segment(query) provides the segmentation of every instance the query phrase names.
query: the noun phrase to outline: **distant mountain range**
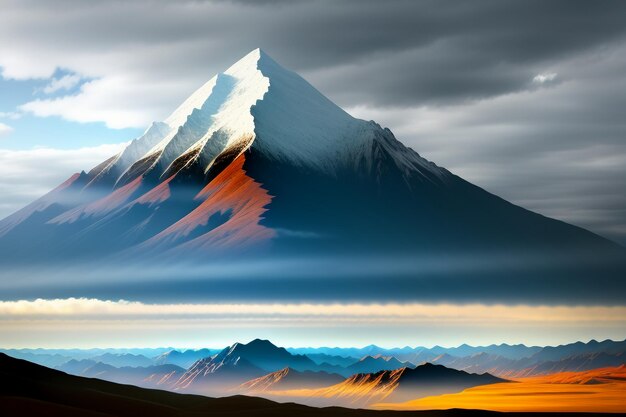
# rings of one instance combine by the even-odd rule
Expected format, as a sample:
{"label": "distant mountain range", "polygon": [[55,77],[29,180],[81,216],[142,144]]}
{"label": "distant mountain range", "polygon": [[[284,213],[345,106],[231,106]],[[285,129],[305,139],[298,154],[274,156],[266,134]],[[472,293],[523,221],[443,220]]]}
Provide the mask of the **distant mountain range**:
{"label": "distant mountain range", "polygon": [[[222,398],[212,398],[146,389],[89,378],[73,376],[0,353],[0,412],[5,417],[21,417],[27,415],[57,417],[135,417],[140,414],[152,417],[189,417],[207,415],[218,417],[244,416],[251,417],[291,417],[295,416],[312,417],[496,417],[508,414],[477,410],[452,410],[401,412],[346,409],[338,407],[324,408],[314,408],[292,403],[282,404],[260,398],[237,396]],[[554,414],[532,413],[516,413],[514,417],[546,417]],[[559,417],[592,417],[593,413],[561,413]]]}
{"label": "distant mountain range", "polygon": [[431,348],[420,347],[384,348],[374,345],[369,345],[362,348],[343,348],[331,347],[309,348],[288,348],[290,352],[310,355],[322,355],[352,357],[361,358],[365,356],[374,356],[379,355],[388,356],[392,356],[400,360],[418,363],[431,360],[442,354],[450,354],[451,356],[460,357],[470,356],[477,353],[486,353],[493,354],[512,359],[517,359],[529,356],[545,348],[538,346],[528,346],[521,344],[513,345],[505,344],[482,346],[472,346],[465,344],[455,347],[448,348],[440,346],[435,346]]}
{"label": "distant mountain range", "polygon": [[392,356],[383,357],[382,355],[370,356],[369,355],[362,358],[358,361],[346,367],[344,372],[350,375],[362,373],[373,373],[383,371],[393,370],[405,367],[415,367],[415,365],[409,362],[402,362]]}
{"label": "distant mountain range", "polygon": [[[7,354],[54,365],[59,370],[75,375],[96,378],[150,388],[164,389],[178,392],[211,395],[251,394],[279,400],[296,400],[311,405],[338,405],[364,407],[377,402],[401,402],[444,393],[453,393],[470,387],[501,382],[508,379],[573,371],[578,372],[599,368],[616,367],[626,364],[626,341],[580,342],[552,347],[533,347],[501,345],[483,348],[464,345],[456,348],[415,348],[383,349],[372,345],[361,349],[351,348],[283,349],[266,340],[256,339],[246,344],[236,343],[221,350],[205,349],[180,351],[167,349],[133,351],[79,350],[6,350]],[[395,357],[433,358],[416,364]],[[470,355],[457,358],[452,353]],[[367,352],[362,358],[353,356]],[[61,358],[66,358],[65,362],[58,364]]]}
{"label": "distant mountain range", "polygon": [[72,349],[0,349],[11,356],[24,359],[50,367],[63,367],[71,373],[79,373],[66,368],[76,361],[87,360],[83,365],[93,365],[98,362],[118,367],[146,367],[156,365],[175,365],[187,370],[199,361],[198,366],[204,366],[216,372],[234,365],[241,368],[245,362],[236,362],[233,358],[249,361],[249,369],[254,371],[250,376],[260,376],[287,368],[300,371],[322,371],[347,377],[357,373],[370,373],[407,367],[411,368],[424,363],[433,363],[456,369],[474,373],[488,372],[505,378],[571,371],[579,371],[610,366],[619,366],[626,363],[626,341],[592,341],[545,347],[503,344],[480,347],[465,345],[450,348],[438,347],[429,348],[419,347],[410,347],[386,349],[372,345],[362,348],[279,348],[268,341],[256,340],[246,344],[236,344],[225,349],[196,349],[178,350],[170,348],[152,349],[92,349],[88,350]]}
{"label": "distant mountain range", "polygon": [[176,365],[185,368],[187,368],[197,361],[211,356],[216,354],[221,350],[210,349],[188,350],[180,351],[172,349],[154,358],[154,363],[159,365],[170,364]]}
{"label": "distant mountain range", "polygon": [[78,361],[72,360],[57,368],[58,370],[75,375],[106,380],[114,382],[122,383],[151,388],[169,388],[184,374],[186,370],[178,366],[169,364],[163,365],[139,366],[125,366],[117,367],[100,362],[96,362],[92,360],[84,359]]}

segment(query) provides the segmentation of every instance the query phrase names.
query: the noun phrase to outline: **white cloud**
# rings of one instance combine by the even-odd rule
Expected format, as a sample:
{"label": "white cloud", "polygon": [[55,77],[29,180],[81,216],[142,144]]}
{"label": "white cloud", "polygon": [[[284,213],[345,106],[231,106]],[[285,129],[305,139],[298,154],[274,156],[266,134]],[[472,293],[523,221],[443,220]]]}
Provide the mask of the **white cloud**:
{"label": "white cloud", "polygon": [[6,135],[10,133],[14,130],[13,128],[3,123],[0,123],[0,136],[2,136]]}
{"label": "white cloud", "polygon": [[75,74],[69,74],[59,78],[53,78],[47,86],[43,87],[42,91],[47,94],[51,94],[60,90],[68,90],[74,87],[80,83],[81,77]]}
{"label": "white cloud", "polygon": [[191,304],[151,303],[80,298],[9,301],[0,301],[0,339],[5,347],[129,347],[134,346],[223,347],[237,341],[244,341],[259,337],[268,338],[282,346],[318,345],[351,346],[374,343],[386,346],[422,345],[426,346],[440,344],[451,346],[466,343],[477,345],[495,343],[557,344],[592,338],[603,340],[607,338],[620,339],[626,324],[626,306],[549,306],[462,304],[439,304],[291,303],[243,303]]}
{"label": "white cloud", "polygon": [[0,149],[0,196],[0,218],[7,216],[46,193],[76,172],[89,169],[120,151],[126,144],[108,144],[95,147],[90,147],[68,150],[45,148],[40,148],[29,150],[12,150]]}
{"label": "white cloud", "polygon": [[129,97],[127,89],[129,82],[125,77],[108,77],[91,81],[82,85],[79,93],[51,99],[38,99],[19,106],[19,111],[28,112],[40,117],[59,116],[67,120],[79,122],[93,122],[104,121],[109,128],[144,127],[150,124],[153,119],[154,114],[159,112],[153,103],[159,103],[159,92],[152,86],[139,84],[133,87],[134,97]]}
{"label": "white cloud", "polygon": [[533,82],[541,84],[548,82],[554,81],[557,77],[558,75],[559,74],[551,72],[553,73],[542,73],[537,75],[533,78]]}
{"label": "white cloud", "polygon": [[17,112],[0,112],[0,118],[4,118],[11,119],[15,120],[20,118],[22,115],[21,113]]}
{"label": "white cloud", "polygon": [[550,306],[463,304],[389,303],[257,303],[154,304],[122,300],[117,301],[82,298],[7,301],[0,301],[0,315],[6,319],[23,317],[33,320],[56,320],[63,317],[74,319],[107,320],[123,317],[146,320],[218,318],[223,319],[250,319],[291,320],[302,322],[309,320],[360,321],[380,322],[385,321],[433,322],[442,323],[524,323],[533,322],[540,326],[544,324],[594,322],[611,323],[616,326],[626,325],[626,306]]}
{"label": "white cloud", "polygon": [[[58,8],[62,5],[38,2],[37,11],[19,2],[8,3],[0,15],[0,38],[13,40],[0,44],[0,73],[5,79],[50,79],[60,67],[73,74],[54,80],[44,88],[45,92],[57,92],[76,86],[80,79],[89,79],[77,93],[52,99],[31,101],[22,106],[22,110],[40,116],[59,116],[71,121],[84,122],[104,121],[110,128],[146,127],[151,121],[163,119],[190,94],[222,68],[222,62],[233,62],[258,44],[232,49],[216,43],[213,36],[222,24],[237,17],[241,13],[240,6],[227,3],[162,3],[157,7],[150,1],[140,1],[132,3],[118,2],[67,5],[71,11],[58,16]],[[216,22],[206,25],[207,14]],[[247,15],[252,15],[254,8],[246,8]]]}

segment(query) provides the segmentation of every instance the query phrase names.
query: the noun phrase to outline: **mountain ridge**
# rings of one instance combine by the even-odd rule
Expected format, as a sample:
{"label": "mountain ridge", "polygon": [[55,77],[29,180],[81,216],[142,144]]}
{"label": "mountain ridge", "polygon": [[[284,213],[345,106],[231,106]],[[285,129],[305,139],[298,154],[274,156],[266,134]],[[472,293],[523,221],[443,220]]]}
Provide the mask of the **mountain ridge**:
{"label": "mountain ridge", "polygon": [[344,381],[332,386],[316,389],[300,389],[274,392],[275,397],[271,396],[269,398],[292,397],[309,405],[340,405],[352,407],[367,407],[382,401],[396,403],[441,394],[458,392],[470,387],[507,381],[488,374],[473,374],[428,363],[412,368],[405,367],[392,370],[385,370],[374,373],[361,373],[352,375]]}

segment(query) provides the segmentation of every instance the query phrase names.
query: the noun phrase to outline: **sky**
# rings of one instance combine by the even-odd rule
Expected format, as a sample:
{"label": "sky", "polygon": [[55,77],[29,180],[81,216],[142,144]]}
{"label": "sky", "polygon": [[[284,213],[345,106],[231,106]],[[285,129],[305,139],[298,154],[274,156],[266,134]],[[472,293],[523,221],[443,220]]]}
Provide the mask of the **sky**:
{"label": "sky", "polygon": [[[258,46],[282,65],[299,73],[329,98],[356,117],[371,119],[391,129],[397,138],[427,158],[491,192],[533,211],[573,223],[626,245],[626,27],[623,23],[625,2],[479,0],[475,2],[346,0],[342,1],[193,1],[137,0],[133,1],[3,0],[0,9],[0,218],[14,212],[79,170],[87,170],[122,149],[125,143],[141,134],[152,121],[163,119],[196,88]],[[23,318],[8,313],[1,304],[0,334],[11,335],[13,346],[48,342],[42,329],[68,328],[63,316],[54,320],[58,327],[49,327],[48,315],[27,305]],[[409,343],[418,334],[436,344],[472,342],[460,323],[441,327],[439,320],[404,322],[393,340],[378,326],[379,343]],[[600,338],[624,336],[624,322],[605,320],[602,325],[559,326],[538,321],[519,325],[537,329],[529,339],[559,342],[595,335]],[[525,338],[507,331],[511,323],[504,320],[489,333],[473,331],[475,343],[486,340],[515,342]],[[292,320],[291,325],[268,323],[264,331],[293,344],[290,335],[309,331]],[[350,321],[326,333],[328,341],[360,341]],[[179,337],[189,345],[205,343],[195,327]],[[144,343],[168,345],[145,327]],[[123,344],[143,326],[138,323],[118,341]],[[100,324],[107,329],[116,321],[104,313]],[[256,323],[248,326],[246,335],[261,331],[257,315]],[[580,310],[574,317],[586,318],[589,311]],[[208,319],[201,314],[193,324]]]}

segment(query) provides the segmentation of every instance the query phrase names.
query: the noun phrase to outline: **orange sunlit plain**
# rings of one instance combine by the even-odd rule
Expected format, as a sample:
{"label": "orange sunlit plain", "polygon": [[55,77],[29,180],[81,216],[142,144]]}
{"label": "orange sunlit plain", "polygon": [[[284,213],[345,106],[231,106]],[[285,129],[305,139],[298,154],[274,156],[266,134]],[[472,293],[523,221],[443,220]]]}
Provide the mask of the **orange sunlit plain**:
{"label": "orange sunlit plain", "polygon": [[524,411],[529,412],[626,412],[626,365],[616,368],[605,368],[581,372],[569,372],[537,377],[523,378],[514,382],[480,386],[468,389],[462,392],[429,397],[398,404],[384,403],[376,404],[374,408],[387,409],[410,410],[463,408],[470,409],[481,409],[508,412]]}

